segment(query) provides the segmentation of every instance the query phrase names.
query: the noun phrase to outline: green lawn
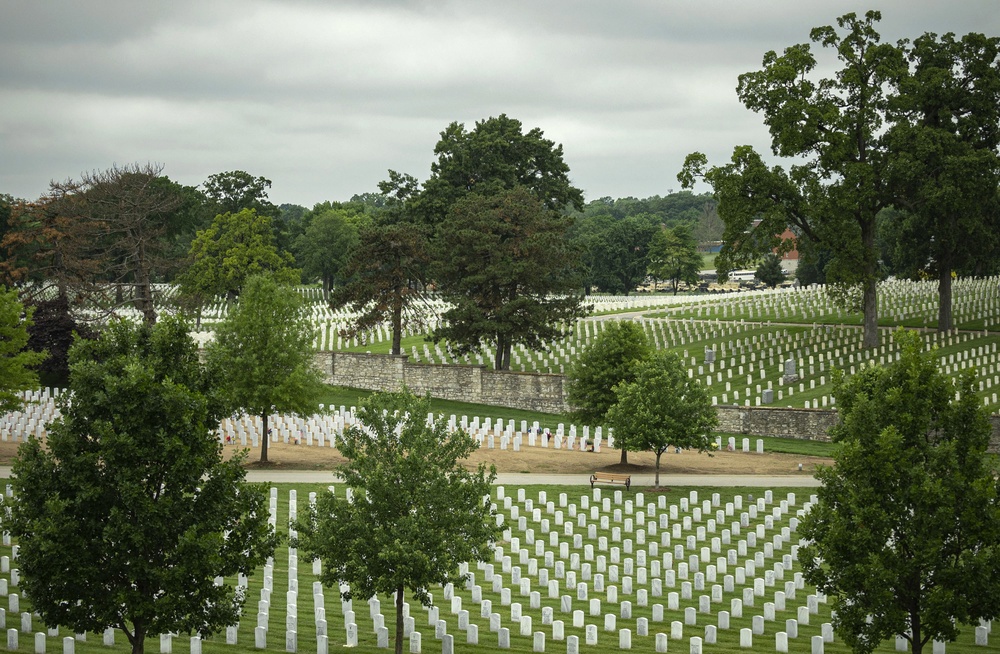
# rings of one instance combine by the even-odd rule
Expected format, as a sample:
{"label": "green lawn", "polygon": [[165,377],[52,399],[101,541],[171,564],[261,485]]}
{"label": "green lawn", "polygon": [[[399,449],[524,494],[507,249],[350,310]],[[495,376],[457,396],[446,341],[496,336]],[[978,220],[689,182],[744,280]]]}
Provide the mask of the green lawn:
{"label": "green lawn", "polygon": [[[623,582],[611,583],[609,569],[605,574],[607,585],[619,588],[618,599],[615,603],[607,601],[606,592],[595,591],[591,579],[589,599],[601,599],[600,616],[589,616],[589,601],[580,599],[565,587],[565,579],[559,579],[559,593],[571,595],[571,610],[583,610],[586,624],[597,624],[598,645],[584,646],[584,629],[572,626],[572,614],[562,612],[559,599],[550,599],[545,588],[515,554],[512,561],[531,582],[531,589],[540,591],[540,605],[554,608],[554,619],[565,621],[565,636],[579,636],[581,652],[618,651],[618,628],[632,628],[632,649],[638,652],[652,652],[656,632],[670,632],[670,622],[684,620],[684,607],[698,607],[697,596],[708,593],[709,583],[690,600],[681,599],[678,611],[669,609],[666,594],[680,590],[682,580],[678,579],[674,588],[665,587],[661,597],[650,596],[648,607],[637,606],[637,593],[625,594]],[[457,588],[454,595],[461,598],[462,608],[469,611],[469,621],[479,626],[479,646],[468,646],[449,603],[443,599],[443,590],[439,587],[430,589],[448,632],[455,637],[455,652],[497,652],[497,635],[490,632],[488,619],[480,616],[480,606],[472,601],[471,590]],[[691,491],[697,492],[697,501],[689,504],[690,510],[711,498],[717,492],[719,501],[702,520],[712,517],[737,495],[742,498],[744,509],[765,496],[764,490],[757,488],[688,488],[674,487],[662,497],[666,508],[658,508],[659,497],[646,492],[638,510],[652,503],[657,514],[691,499]],[[582,507],[582,497],[594,499],[590,487],[542,486],[508,487],[503,490],[527,516],[528,526],[539,529],[517,494],[523,490],[525,499],[534,500],[546,520],[557,519],[540,500],[543,492],[556,510],[566,512],[572,504],[581,516],[590,513]],[[267,651],[285,652],[286,594],[291,560],[288,545],[284,542],[274,556],[273,591],[268,615]],[[203,641],[201,651],[215,654],[253,651],[254,629],[257,623],[257,604],[263,585],[262,571],[258,570],[250,579],[244,616],[237,630],[237,645],[226,645],[224,633]],[[298,599],[297,604],[297,652],[317,652],[317,641],[315,632],[312,565],[299,556],[297,560]],[[751,627],[751,616],[762,614],[762,604],[799,569],[797,562],[772,588],[765,588],[765,598],[757,597],[753,607],[745,606],[743,618],[732,618],[730,629],[718,631],[718,644],[704,646],[704,652],[736,653],[749,651],[739,649],[739,629]],[[521,636],[517,627],[510,619],[510,609],[485,581],[483,571],[472,565],[470,570],[482,588],[483,598],[493,602],[493,611],[501,615],[503,625],[511,630],[511,652],[532,652],[532,636]],[[690,636],[704,637],[706,624],[717,624],[717,611],[730,609],[730,599],[741,596],[746,585],[736,584],[735,593],[724,593],[722,603],[710,603],[710,613],[696,613],[697,626],[683,626],[683,639],[670,641],[670,652],[688,652]],[[344,617],[336,589],[323,588],[323,600],[329,637],[328,651],[343,651],[345,640]],[[785,629],[784,620],[796,616],[797,607],[804,605],[810,589],[806,587],[787,600],[786,611],[777,611],[778,622],[764,622],[765,634],[754,636],[754,651],[773,651],[775,633]],[[293,484],[274,484],[277,491],[277,523],[282,534],[288,522],[289,491],[296,490],[299,515],[304,515],[310,492],[325,492],[325,485]],[[383,651],[375,647],[375,635],[366,600],[355,598],[353,604],[359,637],[359,646],[349,651],[368,653]],[[811,653],[810,637],[820,633],[820,624],[829,621],[830,603],[819,603],[819,614],[810,616],[810,624],[799,626],[799,637],[789,641],[791,653]],[[529,607],[529,599],[514,590],[511,600],[522,604],[524,615],[532,616],[532,631],[540,631],[546,634],[546,652],[563,652],[566,644],[552,640],[552,627],[542,624],[541,609]],[[773,533],[779,532],[815,489],[775,488],[767,513],[791,492],[797,496],[791,512],[776,518]],[[431,653],[441,650],[424,609],[411,603],[410,613],[423,637],[423,651]],[[81,654],[128,651],[125,639],[119,631],[114,648],[102,646],[100,634],[87,634],[85,642],[75,641],[75,651]],[[545,568],[543,557],[536,555],[526,533],[517,529],[517,521],[497,496],[497,487],[493,496],[512,531],[540,569]],[[608,487],[601,489],[602,496],[611,499],[612,508],[629,510],[625,503],[638,501],[639,491]],[[963,628],[959,641],[948,645],[948,653],[975,654],[989,650],[974,647],[972,629]],[[390,597],[382,597],[381,608],[391,641],[395,620]],[[46,652],[61,652],[61,639],[73,635],[67,629],[59,629],[57,637],[46,638]],[[183,633],[174,639],[172,650],[177,654],[190,652],[189,635]],[[583,534],[580,545],[592,545],[598,555],[609,556],[581,527],[574,532]],[[33,652],[33,637],[28,633],[20,633],[18,651]],[[605,613],[619,614],[615,632],[604,631]],[[564,544],[572,539],[559,528],[552,531],[549,538],[538,532],[536,537],[548,542],[553,534]],[[650,636],[638,636],[635,630],[640,616],[648,619]],[[848,651],[838,637],[826,646],[826,651],[840,654]],[[738,560],[751,559],[770,540],[768,535]],[[512,587],[511,573],[502,573],[500,561],[491,561],[506,587]],[[663,622],[652,622],[652,604],[664,605]],[[611,532],[600,527],[596,535],[608,538],[612,547],[622,547]],[[622,618],[620,602],[626,600],[632,603],[632,619]],[[691,531],[684,527],[677,543],[683,543],[687,534],[695,535],[694,526],[705,526],[705,522],[693,521]],[[556,553],[554,560],[565,560],[567,572],[576,564],[562,558],[557,548],[547,545],[546,550]],[[145,651],[152,653],[160,651],[159,639],[148,639]],[[646,569],[664,553],[673,551],[673,545],[662,547],[656,557],[649,555]],[[648,536],[647,542],[660,541],[669,528]],[[7,627],[17,627],[21,620],[7,615]],[[35,617],[30,631],[35,632],[45,629]],[[789,546],[775,551],[776,561],[789,552]],[[876,650],[887,653],[895,651],[891,642]],[[498,544],[512,555],[509,540]],[[22,610],[30,610],[30,599],[23,599]],[[10,547],[0,547],[2,555],[11,556]],[[679,516],[695,514],[680,506]],[[570,544],[568,551],[578,553],[585,551]],[[621,564],[634,556],[623,551]],[[762,524],[763,512],[750,525]],[[724,524],[739,518],[737,510]],[[1000,634],[991,635],[993,649]],[[555,568],[548,568],[550,578],[555,579]],[[647,588],[633,576],[637,588]],[[676,571],[680,561],[674,561],[672,568]],[[0,578],[9,579],[9,573],[1,573]],[[404,651],[409,651],[409,643],[404,641]],[[582,569],[573,572],[581,577]],[[655,522],[653,514],[645,516]],[[721,556],[728,546],[722,545]],[[670,524],[681,524],[667,518]],[[710,539],[700,544],[707,547]]]}

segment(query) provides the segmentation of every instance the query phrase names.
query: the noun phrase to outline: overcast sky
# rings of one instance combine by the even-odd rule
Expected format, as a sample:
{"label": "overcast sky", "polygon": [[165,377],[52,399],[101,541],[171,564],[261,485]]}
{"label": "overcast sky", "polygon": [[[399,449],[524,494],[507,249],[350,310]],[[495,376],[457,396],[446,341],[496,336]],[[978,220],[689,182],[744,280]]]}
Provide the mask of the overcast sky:
{"label": "overcast sky", "polygon": [[81,172],[136,162],[158,162],[171,179],[195,186],[217,171],[242,170],[272,179],[271,201],[307,205],[374,190],[389,168],[427,179],[438,134],[453,120],[467,124],[504,112],[562,145],[573,181],[587,197],[646,197],[680,189],[675,177],[687,153],[699,149],[717,163],[730,155],[733,145],[750,143],[765,151],[770,144],[759,116],[745,109],[734,94],[738,74],[759,68],[764,52],[807,41],[811,27],[832,24],[843,13],[880,9],[882,39],[892,42],[928,31],[1000,35],[999,0],[886,0],[861,3],[835,0],[532,0],[506,1],[169,0],[1,0],[0,5],[0,192],[33,200],[55,179],[78,178]]}

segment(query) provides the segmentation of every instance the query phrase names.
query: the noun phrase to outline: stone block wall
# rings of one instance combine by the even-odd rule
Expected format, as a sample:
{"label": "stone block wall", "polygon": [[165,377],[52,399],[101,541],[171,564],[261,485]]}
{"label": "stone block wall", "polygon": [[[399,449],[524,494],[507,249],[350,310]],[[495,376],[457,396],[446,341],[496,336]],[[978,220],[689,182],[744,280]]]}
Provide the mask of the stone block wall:
{"label": "stone block wall", "polygon": [[[407,354],[398,356],[336,352],[318,352],[315,363],[323,372],[327,383],[369,390],[393,390],[405,385],[416,394],[472,403],[511,407],[549,413],[564,413],[569,409],[565,397],[565,377],[561,375],[540,374],[490,370],[482,366],[420,364],[409,363]],[[769,436],[829,441],[827,430],[837,422],[836,410],[771,407],[719,406],[720,431],[757,436]],[[1000,454],[1000,416],[992,414],[993,433],[989,451]]]}
{"label": "stone block wall", "polygon": [[398,356],[335,352],[324,352],[317,355],[317,365],[321,367],[328,383],[369,390],[392,390],[404,385],[419,396],[428,393],[434,397],[466,402],[512,407],[550,413],[562,413],[567,410],[563,376],[490,370],[483,366],[417,364],[409,363],[407,354]]}
{"label": "stone block wall", "polygon": [[827,431],[837,422],[837,413],[833,410],[818,410],[769,407],[717,406],[717,412],[720,422],[719,431],[760,436],[769,436],[828,441]]}

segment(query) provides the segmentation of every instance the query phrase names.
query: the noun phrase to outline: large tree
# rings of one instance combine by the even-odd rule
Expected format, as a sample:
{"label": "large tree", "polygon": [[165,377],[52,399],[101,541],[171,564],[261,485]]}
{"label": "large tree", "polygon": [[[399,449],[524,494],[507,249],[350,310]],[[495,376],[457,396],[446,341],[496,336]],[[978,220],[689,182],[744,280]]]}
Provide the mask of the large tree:
{"label": "large tree", "polygon": [[424,325],[424,312],[420,307],[427,297],[424,291],[424,281],[430,259],[426,231],[422,226],[406,221],[398,221],[383,215],[360,228],[358,240],[343,269],[344,283],[333,292],[332,303],[338,306],[349,306],[354,316],[342,333],[349,338],[364,333],[385,322],[389,323],[392,335],[391,354],[400,355],[404,323],[415,326]]}
{"label": "large tree", "polygon": [[779,255],[772,253],[765,256],[758,265],[755,272],[755,279],[759,282],[773,289],[785,280],[785,273],[781,264],[782,259]]}
{"label": "large tree", "polygon": [[520,186],[488,195],[470,194],[453,204],[437,231],[432,277],[438,283],[442,298],[452,305],[442,316],[442,324],[432,332],[435,340],[447,339],[452,348],[461,353],[480,349],[485,342],[495,346],[494,368],[498,370],[509,370],[512,348],[515,343],[522,343],[533,349],[543,348],[547,342],[562,336],[567,325],[587,312],[588,308],[581,304],[576,268],[578,253],[566,238],[571,218],[548,209],[528,188]]}
{"label": "large tree", "polygon": [[346,581],[350,588],[342,593],[344,599],[389,595],[395,597],[395,653],[403,652],[404,593],[408,592],[425,606],[432,604],[428,591],[434,584],[463,583],[459,564],[488,560],[492,544],[501,534],[488,500],[496,471],[481,464],[472,472],[462,464],[478,445],[464,430],[450,431],[440,415],[431,427],[426,421],[430,410],[429,398],[420,399],[405,391],[373,394],[359,409],[359,424],[348,428],[337,444],[348,462],[338,470],[346,485],[354,491],[353,500],[338,491],[322,493],[307,520],[298,525],[299,547],[309,558],[321,558],[324,564],[320,579],[325,585],[336,588]]}
{"label": "large tree", "polygon": [[317,413],[319,399],[323,389],[321,372],[315,367],[314,339],[316,328],[301,297],[293,288],[279,284],[272,276],[256,275],[248,278],[238,301],[231,308],[225,319],[215,327],[215,338],[207,347],[207,359],[211,368],[218,376],[219,391],[226,399],[230,410],[260,417],[262,422],[260,462],[268,463],[268,419],[271,412],[290,413],[307,416]]}
{"label": "large tree", "polygon": [[[155,322],[157,314],[153,293],[153,283],[176,268],[175,242],[184,231],[192,228],[187,189],[161,175],[162,166],[153,164],[133,164],[82,174],[81,179],[52,183],[48,194],[36,203],[15,203],[2,243],[8,258],[1,267],[8,282],[34,281],[39,290],[54,284],[60,295],[86,297],[91,305],[112,313],[120,306],[130,304],[141,312],[146,322]],[[117,291],[111,296],[105,291],[110,283]]]}
{"label": "large tree", "polygon": [[294,284],[301,280],[301,272],[291,267],[293,260],[291,253],[277,249],[271,218],[258,214],[254,209],[245,209],[235,213],[225,213],[217,215],[208,229],[198,232],[190,251],[191,265],[179,278],[182,293],[193,300],[198,308],[200,319],[200,307],[216,296],[224,296],[230,301],[237,298],[248,277],[259,274],[270,274],[281,283]]}
{"label": "large tree", "polygon": [[22,404],[19,392],[37,388],[39,379],[33,368],[45,359],[46,353],[26,350],[29,340],[29,329],[32,323],[32,309],[26,310],[18,299],[17,292],[0,286],[0,415],[20,409]]}
{"label": "large tree", "polygon": [[5,526],[21,546],[18,563],[23,576],[20,584],[47,626],[65,626],[79,633],[121,628],[136,654],[142,654],[146,636],[179,631],[197,631],[207,636],[239,621],[245,592],[229,584],[215,585],[214,578],[249,574],[273,553],[277,540],[268,522],[266,489],[245,483],[240,457],[223,460],[221,444],[213,432],[219,424],[219,404],[213,400],[213,382],[200,366],[197,346],[188,336],[189,325],[169,317],[154,326],[115,322],[95,341],[79,341],[71,351],[70,394],[62,395],[61,418],[50,425],[46,442],[32,438],[21,446],[12,468],[16,500]]}
{"label": "large tree", "polygon": [[[608,410],[616,403],[615,386],[634,380],[637,366],[651,354],[652,350],[641,326],[635,322],[614,320],[603,323],[604,328],[587,348],[579,355],[567,374],[567,401],[570,406],[573,419],[586,424],[595,425],[605,423]],[[615,439],[621,451],[621,463],[626,465],[629,444],[627,432],[620,432]]]}
{"label": "large tree", "polygon": [[697,243],[686,224],[680,224],[670,229],[663,227],[654,233],[649,245],[649,272],[654,278],[668,281],[674,296],[678,291],[680,283],[694,284],[698,282],[702,264],[702,257],[697,248]]}
{"label": "large tree", "polygon": [[738,146],[728,164],[707,168],[707,158],[698,152],[689,155],[678,178],[686,187],[702,176],[713,188],[719,203],[719,215],[726,224],[723,248],[715,264],[721,272],[741,267],[774,249],[791,249],[792,243],[782,243],[780,236],[790,225],[815,242],[825,244],[836,256],[827,273],[836,272],[841,283],[861,286],[865,348],[878,346],[877,313],[878,254],[876,246],[876,215],[893,200],[887,184],[887,151],[885,140],[888,86],[906,67],[902,48],[882,43],[874,25],[882,17],[878,11],[868,11],[862,19],[850,12],[837,20],[840,30],[830,26],[814,28],[810,40],[835,51],[841,66],[832,77],[819,77],[816,72],[822,69],[809,44],[791,45],[780,55],[771,50],[764,55],[762,69],[739,76],[737,95],[746,107],[761,114],[771,134],[773,155],[799,159],[786,170],[780,166],[769,167],[751,146]]}
{"label": "large tree", "polygon": [[[474,129],[469,131],[460,123],[452,123],[443,131],[434,151],[438,159],[431,166],[432,173],[422,191],[412,196],[413,213],[433,226],[445,219],[454,203],[472,193],[486,197],[519,187],[527,188],[548,210],[559,212],[568,207],[582,208],[582,192],[570,184],[568,166],[563,159],[562,146],[544,138],[542,130],[536,127],[524,133],[521,121],[502,115],[476,122]],[[406,176],[397,175],[398,180],[405,181]]]}
{"label": "large tree", "polygon": [[343,271],[350,256],[358,241],[358,231],[356,216],[344,209],[331,207],[311,216],[303,234],[295,241],[296,262],[301,265],[304,278],[321,280],[324,300],[329,301],[330,293],[335,281],[340,282],[343,278]]}
{"label": "large tree", "polygon": [[36,367],[41,376],[42,385],[49,386],[66,387],[69,377],[69,350],[77,338],[95,338],[97,333],[86,323],[77,321],[71,312],[67,298],[57,296],[47,300],[34,300],[30,307],[33,312],[32,321],[28,326],[28,348],[38,351],[46,351],[48,356]]}
{"label": "large tree", "polygon": [[893,229],[900,241],[917,246],[904,249],[918,260],[910,262],[910,267],[929,268],[939,282],[939,331],[952,329],[952,274],[956,271],[974,271],[978,260],[995,258],[1000,221],[997,201],[1000,173],[1000,39],[973,33],[957,38],[951,33],[942,36],[923,34],[907,49],[911,66],[895,81],[896,91],[891,103],[893,124],[886,137],[890,148],[890,177],[895,193],[896,205],[908,213]]}
{"label": "large tree", "polygon": [[622,219],[603,222],[605,228],[598,230],[589,244],[591,248],[592,275],[597,287],[604,292],[629,294],[645,281],[648,275],[650,263],[650,243],[659,229],[649,215],[633,215]]}
{"label": "large tree", "polygon": [[799,552],[807,581],[834,597],[834,626],[849,647],[864,654],[896,635],[907,640],[914,654],[920,654],[931,640],[954,640],[960,626],[1000,616],[1000,489],[986,453],[991,434],[990,422],[974,388],[971,371],[954,381],[939,371],[933,354],[925,354],[918,334],[899,331],[902,358],[885,367],[866,367],[849,379],[837,374],[834,385],[840,419],[830,435],[839,446],[833,467],[820,469],[818,500],[798,530],[811,543]]}
{"label": "large tree", "polygon": [[217,213],[229,213],[236,214],[247,209],[252,209],[259,214],[274,218],[278,216],[279,210],[268,198],[268,189],[272,186],[272,181],[261,176],[256,177],[244,171],[237,170],[218,173],[209,176],[203,185],[203,192]]}
{"label": "large tree", "polygon": [[86,218],[82,194],[68,193],[58,185],[53,185],[47,195],[34,202],[17,201],[12,204],[7,230],[0,244],[5,255],[0,261],[0,273],[3,283],[17,287],[23,299],[30,301],[46,298],[50,287],[54,287],[58,296],[73,300],[86,294],[100,276],[105,264],[99,246],[99,235],[95,224]]}
{"label": "large tree", "polygon": [[652,451],[656,455],[655,476],[655,487],[659,488],[660,457],[670,446],[707,451],[711,444],[710,432],[718,423],[718,418],[707,392],[698,379],[691,378],[678,355],[668,352],[659,352],[640,363],[635,370],[635,380],[614,386],[616,401],[608,410],[607,417],[616,437],[623,436],[633,451]]}
{"label": "large tree", "polygon": [[84,174],[78,187],[72,181],[65,191],[84,193],[85,217],[96,224],[98,233],[106,248],[103,273],[108,280],[119,286],[131,285],[134,290],[133,301],[147,323],[154,323],[157,317],[152,290],[152,283],[157,273],[162,271],[166,264],[165,254],[169,248],[168,236],[178,230],[170,224],[185,200],[178,187],[170,183],[161,183],[162,165],[134,164]]}

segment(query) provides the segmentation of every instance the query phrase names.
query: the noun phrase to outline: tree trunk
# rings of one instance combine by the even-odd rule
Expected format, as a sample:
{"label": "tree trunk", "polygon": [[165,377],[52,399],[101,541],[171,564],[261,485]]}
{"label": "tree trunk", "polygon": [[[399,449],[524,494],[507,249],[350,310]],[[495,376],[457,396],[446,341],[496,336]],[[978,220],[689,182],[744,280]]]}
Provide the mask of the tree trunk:
{"label": "tree trunk", "polygon": [[911,611],[910,616],[910,641],[912,652],[912,654],[922,654],[923,642],[922,636],[921,621],[919,611]]}
{"label": "tree trunk", "polygon": [[147,260],[145,246],[143,242],[139,242],[136,252],[137,258],[135,274],[135,279],[136,283],[135,294],[139,305],[139,309],[143,314],[146,324],[151,325],[155,324],[157,316],[153,302],[150,275],[150,265]]}
{"label": "tree trunk", "polygon": [[510,343],[509,339],[506,335],[496,334],[496,351],[494,359],[494,370],[509,370],[510,352]]}
{"label": "tree trunk", "polygon": [[396,592],[396,615],[395,638],[395,654],[402,654],[403,650],[404,629],[403,620],[404,589],[401,585]]}
{"label": "tree trunk", "polygon": [[659,490],[660,486],[660,458],[662,454],[663,450],[657,450],[656,454],[655,471],[655,475],[654,488]]}
{"label": "tree trunk", "polygon": [[330,276],[324,275],[322,278],[322,288],[323,298],[324,302],[329,303],[330,292],[332,285],[332,280]]}
{"label": "tree trunk", "polygon": [[132,654],[144,654],[145,634],[146,632],[144,628],[134,627],[133,631],[130,635],[126,630],[126,635],[130,641]]}
{"label": "tree trunk", "polygon": [[392,323],[391,327],[392,331],[392,343],[391,354],[396,355],[401,355],[402,319],[402,309],[403,305],[402,296],[402,289],[397,287],[394,294],[392,312]]}
{"label": "tree trunk", "polygon": [[263,430],[262,437],[261,454],[260,463],[268,463],[268,455],[267,457],[269,440],[268,427],[268,416],[265,410],[262,414],[262,424]]}
{"label": "tree trunk", "polygon": [[878,281],[875,239],[875,221],[873,215],[871,219],[862,221],[861,226],[862,249],[864,258],[862,307],[863,311],[863,348],[875,348],[879,346],[877,295],[877,285]]}
{"label": "tree trunk", "polygon": [[625,446],[624,441],[621,444],[621,450],[620,465],[628,465],[628,458],[627,456],[628,452]]}
{"label": "tree trunk", "polygon": [[201,326],[202,316],[203,307],[201,301],[199,300],[196,310],[196,330],[200,330]]}
{"label": "tree trunk", "polygon": [[950,261],[950,257],[945,256],[938,261],[939,271],[939,305],[938,332],[946,332],[952,329],[952,282]]}

